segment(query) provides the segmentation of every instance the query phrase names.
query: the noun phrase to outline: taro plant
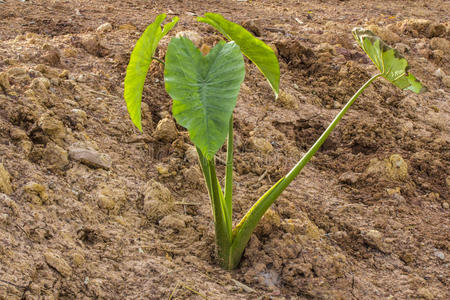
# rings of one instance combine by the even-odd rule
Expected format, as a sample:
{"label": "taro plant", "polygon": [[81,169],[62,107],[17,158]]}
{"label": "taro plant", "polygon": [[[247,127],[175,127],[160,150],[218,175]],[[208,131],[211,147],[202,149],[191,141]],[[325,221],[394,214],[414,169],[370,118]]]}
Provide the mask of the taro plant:
{"label": "taro plant", "polygon": [[[236,268],[253,231],[267,210],[294,179],[318,150],[359,95],[378,77],[383,77],[401,89],[408,89],[417,93],[422,89],[422,85],[407,71],[408,63],[396,50],[389,47],[370,31],[358,27],[352,31],[357,42],[380,71],[368,80],[352,97],[310,149],[291,170],[262,195],[233,229],[232,222],[233,128],[232,116],[240,88],[245,76],[245,68],[242,54],[248,57],[260,70],[268,80],[277,97],[279,90],[279,66],[276,56],[270,47],[256,38],[239,25],[229,21],[218,14],[206,13],[204,17],[199,17],[198,21],[208,23],[221,33],[230,42],[220,41],[205,55],[188,39],[183,37],[171,39],[165,57],[164,78],[166,91],[173,100],[172,113],[177,122],[188,130],[190,138],[196,147],[201,167],[211,202],[215,227],[216,246],[220,265],[226,269]],[[141,130],[141,103],[142,91],[148,69],[159,41],[179,20],[175,18],[161,29],[161,24],[166,17],[163,13],[147,28],[137,43],[131,55],[126,75],[124,96],[130,116],[134,124]],[[215,155],[227,140],[227,156],[225,174],[225,186],[222,188],[216,174]]]}

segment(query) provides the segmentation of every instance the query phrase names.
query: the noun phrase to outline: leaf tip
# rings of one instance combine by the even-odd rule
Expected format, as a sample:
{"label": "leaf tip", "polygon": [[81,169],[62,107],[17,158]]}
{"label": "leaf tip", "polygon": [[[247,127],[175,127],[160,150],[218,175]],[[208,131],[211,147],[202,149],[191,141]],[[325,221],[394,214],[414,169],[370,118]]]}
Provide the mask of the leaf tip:
{"label": "leaf tip", "polygon": [[358,44],[369,57],[376,66],[384,78],[403,90],[410,90],[416,93],[419,93],[424,91],[422,84],[414,76],[408,72],[408,63],[398,50],[389,46],[370,30],[360,27],[356,27],[351,31]]}
{"label": "leaf tip", "polygon": [[407,77],[406,77],[410,85],[405,89],[410,90],[413,92],[417,94],[426,92],[427,90],[427,88],[426,87],[422,85],[422,83],[415,78],[415,76],[410,73],[409,73]]}

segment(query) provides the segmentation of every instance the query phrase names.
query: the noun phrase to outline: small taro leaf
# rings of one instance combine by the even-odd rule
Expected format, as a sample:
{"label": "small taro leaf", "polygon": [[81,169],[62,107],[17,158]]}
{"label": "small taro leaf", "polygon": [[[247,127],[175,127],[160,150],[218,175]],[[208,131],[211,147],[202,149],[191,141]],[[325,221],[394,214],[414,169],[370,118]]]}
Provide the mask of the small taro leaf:
{"label": "small taro leaf", "polygon": [[189,39],[183,37],[179,38],[172,38],[167,49],[165,69],[165,86],[166,90],[173,100],[172,113],[178,124],[188,129],[192,141],[207,159],[211,160],[223,144],[227,136],[229,123],[236,102],[240,87],[245,75],[245,67],[243,57],[239,47],[233,42],[226,43],[221,41],[204,57],[200,51]]}
{"label": "small taro leaf", "polygon": [[174,17],[171,22],[165,25],[163,29],[161,29],[161,24],[167,15],[161,14],[156,17],[154,22],[148,26],[137,42],[131,54],[129,63],[127,67],[124,85],[124,97],[127,104],[127,108],[131,119],[137,128],[142,132],[141,117],[141,101],[144,84],[150,64],[159,42],[161,38],[169,32],[175,25],[178,21],[178,17]]}
{"label": "small taro leaf", "polygon": [[366,53],[379,70],[382,76],[383,77],[401,89],[406,89],[418,93],[423,89],[422,85],[412,74],[408,73],[408,62],[397,50],[392,48],[387,45],[377,36],[369,30],[366,30],[362,28],[354,28],[352,32],[358,44]]}
{"label": "small taro leaf", "polygon": [[213,13],[205,13],[204,17],[198,17],[197,20],[201,22],[208,23],[216,29],[228,39],[234,41],[239,46],[241,50],[259,69],[268,80],[274,92],[276,97],[278,97],[279,90],[280,72],[279,63],[275,54],[271,48],[263,42],[255,37],[241,26],[226,19],[219,14]]}

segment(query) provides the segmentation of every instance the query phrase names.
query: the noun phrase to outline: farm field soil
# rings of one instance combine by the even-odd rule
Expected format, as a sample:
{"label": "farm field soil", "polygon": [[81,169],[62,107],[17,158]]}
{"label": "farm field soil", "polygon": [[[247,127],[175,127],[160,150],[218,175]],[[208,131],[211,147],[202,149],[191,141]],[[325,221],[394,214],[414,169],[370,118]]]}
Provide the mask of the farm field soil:
{"label": "farm field soil", "polygon": [[[449,23],[450,1],[390,1],[333,0],[313,1],[150,1],[0,0],[0,299],[449,299],[450,228],[449,189],[450,104]],[[307,167],[267,213],[251,239],[239,268],[228,273],[216,265],[212,213],[195,152],[184,129],[175,125],[171,116],[171,100],[164,90],[162,66],[153,62],[143,92],[143,134],[132,126],[122,95],[125,72],[132,47],[148,24],[163,11],[181,19],[170,36],[185,30],[200,45],[213,45],[222,37],[209,27],[194,20],[205,12],[217,12],[244,26],[275,49],[281,65],[281,97],[275,100],[270,87],[256,67],[247,61],[247,73],[234,115],[236,142],[234,220],[238,220],[267,188],[286,173],[313,143],[353,93],[377,71],[352,39],[351,28],[366,26],[401,51],[411,64],[411,71],[428,89],[419,95],[401,91],[382,79],[366,90]],[[163,59],[169,38],[165,37],[155,55]],[[225,155],[223,150],[218,153],[219,175],[223,175]]]}

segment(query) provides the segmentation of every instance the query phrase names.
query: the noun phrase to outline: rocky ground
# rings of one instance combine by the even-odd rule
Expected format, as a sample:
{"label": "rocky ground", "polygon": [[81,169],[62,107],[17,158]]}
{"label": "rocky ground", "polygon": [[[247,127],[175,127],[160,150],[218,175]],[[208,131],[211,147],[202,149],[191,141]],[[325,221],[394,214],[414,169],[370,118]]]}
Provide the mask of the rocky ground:
{"label": "rocky ground", "polygon": [[[450,223],[449,212],[449,88],[450,90],[448,1],[367,1],[355,0],[293,1],[99,1],[27,1],[3,0],[0,6],[0,299],[449,299]],[[185,130],[175,125],[171,115],[171,101],[164,89],[162,67],[152,64],[143,95],[143,134],[131,125],[122,96],[125,71],[132,47],[146,26],[162,11],[181,18],[173,33],[194,30],[199,44],[214,45],[221,37],[208,26],[195,22],[195,16],[215,11],[242,25],[276,49],[281,68],[281,97],[276,101],[270,88],[255,66],[247,63],[247,74],[234,115],[236,142],[234,220],[238,220],[261,194],[289,170],[318,137],[349,97],[376,71],[349,33],[354,26],[368,27],[407,56],[412,72],[428,89],[419,95],[401,91],[381,79],[367,89],[302,174],[270,209],[252,237],[239,268],[229,273],[216,266],[211,209],[195,153]],[[219,174],[223,174],[224,151],[218,154]],[[163,40],[157,55],[163,58],[168,39]]]}

